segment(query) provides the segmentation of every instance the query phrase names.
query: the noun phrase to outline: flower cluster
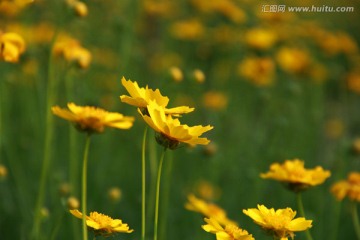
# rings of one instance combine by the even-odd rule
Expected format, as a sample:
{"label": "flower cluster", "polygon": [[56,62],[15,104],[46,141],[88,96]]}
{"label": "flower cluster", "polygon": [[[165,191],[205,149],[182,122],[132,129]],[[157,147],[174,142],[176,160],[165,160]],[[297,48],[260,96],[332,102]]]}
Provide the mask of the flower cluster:
{"label": "flower cluster", "polygon": [[206,145],[210,142],[208,139],[199,137],[204,133],[214,128],[210,125],[204,126],[199,125],[191,127],[181,123],[177,117],[182,114],[191,112],[195,109],[187,106],[183,106],[172,108],[167,108],[169,100],[168,97],[163,96],[158,89],[154,90],[148,88],[148,85],[144,88],[140,88],[137,83],[123,78],[122,83],[128,92],[130,96],[124,95],[120,96],[121,101],[133,106],[138,107],[138,110],[144,120],[150,127],[156,131],[156,139],[158,143],[166,148],[172,149],[176,149],[180,143],[185,143],[193,146],[198,144],[202,145]]}

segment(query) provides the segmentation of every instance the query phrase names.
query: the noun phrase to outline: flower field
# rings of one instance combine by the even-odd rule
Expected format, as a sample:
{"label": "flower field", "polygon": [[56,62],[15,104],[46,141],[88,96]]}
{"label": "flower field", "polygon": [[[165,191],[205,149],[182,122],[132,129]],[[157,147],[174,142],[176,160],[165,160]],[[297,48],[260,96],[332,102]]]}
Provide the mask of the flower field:
{"label": "flower field", "polygon": [[[122,239],[152,240],[215,239],[219,240],[288,239],[323,240],[360,239],[359,203],[360,199],[360,43],[359,2],[350,0],[334,2],[323,0],[256,2],[245,0],[142,0],[82,0],[0,0],[0,239],[41,240],[70,239]],[[354,9],[349,12],[293,12],[288,6],[329,6]]]}

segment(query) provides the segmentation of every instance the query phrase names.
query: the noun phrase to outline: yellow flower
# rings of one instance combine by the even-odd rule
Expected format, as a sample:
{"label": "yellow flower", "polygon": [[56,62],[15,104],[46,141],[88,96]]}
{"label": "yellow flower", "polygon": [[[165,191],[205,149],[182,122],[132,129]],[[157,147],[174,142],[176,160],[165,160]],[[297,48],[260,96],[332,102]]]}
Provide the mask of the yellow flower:
{"label": "yellow flower", "polygon": [[145,111],[150,101],[155,101],[160,107],[164,108],[165,114],[176,115],[192,112],[195,108],[190,108],[186,106],[177,107],[168,109],[166,107],[169,102],[169,98],[162,95],[158,89],[155,90],[149,89],[147,85],[146,88],[139,88],[137,81],[133,82],[130,80],[127,81],[123,76],[122,81],[121,79],[123,87],[124,86],[128,92],[130,96],[124,95],[120,96],[121,101],[133,106],[139,107],[141,111]]}
{"label": "yellow flower", "polygon": [[0,60],[2,59],[7,62],[15,63],[18,62],[20,56],[25,50],[25,42],[23,38],[19,35],[15,33],[11,32],[4,33],[0,32]]}
{"label": "yellow flower", "polygon": [[181,82],[183,79],[183,74],[180,68],[173,66],[169,69],[169,72],[172,78],[175,82]]}
{"label": "yellow flower", "polygon": [[[211,200],[218,199],[221,194],[221,189],[220,191],[219,187],[215,186],[209,182],[204,180],[200,180],[195,184],[194,191],[196,193],[202,198],[207,200]],[[208,145],[207,146],[211,145],[211,143]]]}
{"label": "yellow flower", "polygon": [[307,70],[311,63],[309,53],[301,49],[295,48],[291,48],[283,47],[277,52],[276,57],[277,60],[281,68],[285,71],[289,73],[300,74],[298,73],[303,73]]}
{"label": "yellow flower", "polygon": [[72,62],[76,62],[80,68],[86,68],[90,65],[91,59],[92,57],[90,52],[86,49],[81,46],[80,42],[72,38],[68,37],[64,37],[58,41],[55,45],[53,50],[55,55],[64,57],[66,61]]}
{"label": "yellow flower", "polygon": [[67,0],[66,2],[70,8],[72,8],[79,17],[83,17],[87,16],[88,12],[88,9],[86,4],[80,1],[76,0]]}
{"label": "yellow flower", "polygon": [[122,192],[120,188],[118,187],[113,187],[108,190],[108,197],[112,202],[116,202],[120,201],[122,196]]}
{"label": "yellow flower", "polygon": [[35,1],[36,0],[0,0],[0,16],[14,17],[15,16],[25,7],[29,4]]}
{"label": "yellow flower", "polygon": [[356,70],[356,71],[349,73],[346,77],[346,81],[348,89],[355,93],[360,94],[360,70]]}
{"label": "yellow flower", "polygon": [[[118,219],[113,219],[110,217],[106,215],[96,212],[92,212],[91,211],[90,216],[86,216],[86,222],[87,226],[94,229],[96,235],[105,235],[107,236],[112,234],[113,233],[129,233],[133,232],[133,230],[129,228],[128,224],[123,223],[122,220]],[[76,210],[70,210],[70,213],[76,217],[80,219],[82,219],[83,214],[80,211]]]}
{"label": "yellow flower", "polygon": [[336,183],[331,187],[331,191],[335,197],[339,200],[341,200],[347,197],[352,200],[355,201],[360,202],[360,173],[358,172],[350,172],[348,176],[347,180],[343,180]]}
{"label": "yellow flower", "polygon": [[243,210],[243,213],[252,218],[254,222],[260,226],[266,231],[276,237],[285,240],[289,237],[294,238],[294,232],[300,231],[304,231],[307,229],[312,227],[312,220],[307,220],[301,217],[294,219],[296,212],[290,208],[274,210],[273,208],[269,209],[262,205],[257,205],[258,209],[254,208],[246,210]]}
{"label": "yellow flower", "polygon": [[210,125],[204,126],[199,125],[191,127],[181,124],[178,118],[173,119],[171,115],[166,115],[165,109],[154,101],[150,101],[147,107],[147,113],[145,114],[139,111],[143,118],[146,123],[157,132],[156,139],[159,144],[167,148],[176,149],[180,142],[186,143],[193,146],[199,144],[203,145],[207,145],[210,141],[206,138],[199,138],[204,133],[214,128]]}
{"label": "yellow flower", "polygon": [[255,28],[247,31],[245,35],[245,40],[247,44],[251,47],[256,49],[265,50],[270,48],[275,44],[277,40],[277,36],[275,32],[271,30],[263,28]]}
{"label": "yellow flower", "polygon": [[220,224],[225,226],[226,225],[237,225],[237,223],[227,218],[226,213],[223,209],[216,205],[212,203],[208,203],[196,197],[192,194],[191,194],[189,195],[188,196],[188,202],[185,204],[185,208],[188,210],[200,213],[206,217],[210,218],[216,221]]}
{"label": "yellow flower", "polygon": [[202,83],[204,82],[206,77],[204,73],[204,72],[199,69],[195,69],[192,74],[194,79],[197,81],[195,82]]}
{"label": "yellow flower", "polygon": [[205,34],[205,29],[203,25],[199,20],[195,19],[188,19],[190,20],[185,20],[176,22],[171,25],[170,27],[170,31],[173,36],[178,39],[185,40],[198,40],[202,38]]}
{"label": "yellow flower", "polygon": [[80,204],[79,200],[75,197],[71,196],[67,199],[67,207],[72,210],[77,209],[79,208]]}
{"label": "yellow flower", "polygon": [[353,140],[352,145],[352,152],[357,155],[359,155],[360,153],[360,137],[357,137],[357,138]]}
{"label": "yellow flower", "polygon": [[134,118],[125,116],[119,113],[112,112],[108,112],[100,108],[89,106],[78,106],[73,103],[67,103],[69,110],[61,108],[57,106],[52,107],[52,112],[56,115],[69,121],[75,123],[75,125],[79,130],[84,131],[91,133],[95,132],[100,133],[104,131],[105,126],[110,127],[122,129],[127,129],[131,128],[133,124]]}
{"label": "yellow flower", "polygon": [[275,69],[275,65],[272,59],[270,58],[264,57],[260,58],[256,57],[245,58],[238,66],[238,71],[239,75],[244,77],[251,81],[253,83],[258,86],[268,86],[272,84],[273,82],[274,75]]}
{"label": "yellow flower", "polygon": [[192,0],[191,3],[199,10],[205,13],[218,13],[222,15],[235,23],[243,23],[246,19],[246,15],[244,11],[236,4],[235,5],[234,1],[228,0],[211,0],[213,1],[205,0]]}
{"label": "yellow flower", "polygon": [[270,171],[266,173],[259,175],[263,178],[268,178],[276,180],[282,182],[287,183],[290,189],[296,192],[306,189],[311,186],[315,186],[321,184],[331,175],[329,171],[323,169],[322,167],[318,166],[313,169],[304,169],[304,162],[298,159],[293,160],[286,160],[283,164],[275,163],[270,166]]}
{"label": "yellow flower", "polygon": [[4,179],[6,178],[8,174],[8,170],[7,169],[4,165],[0,164],[0,180]]}
{"label": "yellow flower", "polygon": [[202,225],[202,228],[207,232],[209,232],[215,234],[217,240],[254,240],[254,239],[251,234],[250,234],[245,230],[241,229],[235,225],[231,225],[231,224],[225,226],[225,228],[220,225],[215,219],[209,218],[205,218],[206,225]]}
{"label": "yellow flower", "polygon": [[226,108],[228,104],[228,96],[225,94],[219,91],[207,91],[203,96],[203,105],[207,108],[217,111],[222,110]]}

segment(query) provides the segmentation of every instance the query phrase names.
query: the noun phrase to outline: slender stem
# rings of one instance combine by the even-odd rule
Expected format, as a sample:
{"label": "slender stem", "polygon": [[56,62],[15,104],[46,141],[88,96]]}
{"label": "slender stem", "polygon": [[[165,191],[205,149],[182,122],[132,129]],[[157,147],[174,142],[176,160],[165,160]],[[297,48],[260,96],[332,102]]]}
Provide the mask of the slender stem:
{"label": "slender stem", "polygon": [[82,208],[82,224],[83,236],[83,240],[88,240],[87,227],[86,223],[87,207],[86,203],[87,203],[86,199],[87,193],[87,171],[88,157],[90,142],[91,136],[89,133],[86,138],[83,161],[82,176],[82,204],[81,202]]}
{"label": "slender stem", "polygon": [[[78,176],[79,165],[77,152],[77,142],[76,140],[78,132],[74,128],[72,125],[69,125],[69,180],[72,194],[77,195],[79,187]],[[66,66],[65,79],[65,83],[68,102],[73,102],[74,100],[74,79],[72,78],[73,74],[73,69],[70,64],[70,66]]]}
{"label": "slender stem", "polygon": [[156,192],[155,209],[154,228],[154,240],[157,240],[158,230],[158,221],[159,207],[159,203],[160,189],[161,177],[162,167],[166,150],[166,148],[165,147],[161,156],[158,168],[157,179],[156,188]]}
{"label": "slender stem", "polygon": [[146,146],[146,140],[148,127],[146,125],[144,132],[142,144],[142,215],[141,220],[142,218],[142,224],[141,239],[144,240],[145,240],[146,224],[146,216],[145,214],[146,208],[146,166],[145,154]]}
{"label": "slender stem", "polygon": [[352,211],[352,218],[354,226],[354,227],[356,234],[358,240],[360,240],[360,225],[358,213],[357,208],[357,202],[354,201],[350,204],[352,204],[351,213]]}
{"label": "slender stem", "polygon": [[[297,202],[299,211],[301,216],[305,218],[305,214],[303,205],[301,193],[299,191],[297,194]],[[310,231],[308,229],[304,232],[306,232],[306,236],[308,240],[312,240],[312,237]]]}
{"label": "slender stem", "polygon": [[57,31],[54,36],[50,45],[49,53],[48,66],[48,77],[47,94],[46,113],[45,134],[45,138],[42,167],[40,179],[39,190],[36,203],[34,217],[34,223],[31,235],[32,238],[38,240],[41,229],[41,209],[43,205],[45,195],[47,178],[51,161],[51,148],[53,137],[53,117],[51,112],[51,108],[55,102],[56,78],[53,78],[54,74],[54,67],[52,55],[52,47],[55,41],[57,35]]}
{"label": "slender stem", "polygon": [[159,227],[159,239],[167,239],[166,234],[167,234],[166,229],[167,231],[168,219],[168,212],[169,206],[170,196],[172,177],[173,163],[174,165],[173,156],[173,151],[169,152],[168,151],[166,165],[164,166],[163,175],[162,203],[162,207],[163,211],[161,212],[160,217],[162,219],[162,223]]}

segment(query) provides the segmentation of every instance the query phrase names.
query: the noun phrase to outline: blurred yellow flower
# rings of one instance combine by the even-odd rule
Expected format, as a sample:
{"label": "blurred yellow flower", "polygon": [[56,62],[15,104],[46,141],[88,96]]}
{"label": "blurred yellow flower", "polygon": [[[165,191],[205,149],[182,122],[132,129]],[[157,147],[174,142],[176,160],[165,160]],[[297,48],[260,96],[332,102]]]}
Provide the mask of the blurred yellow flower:
{"label": "blurred yellow flower", "polygon": [[199,138],[204,133],[214,128],[209,125],[205,126],[197,125],[198,126],[189,127],[188,125],[184,125],[180,123],[179,119],[175,118],[175,119],[170,115],[166,115],[165,108],[158,105],[156,101],[151,101],[151,99],[147,107],[147,112],[145,115],[143,112],[139,111],[143,118],[146,123],[157,132],[156,139],[159,144],[167,148],[176,149],[178,145],[182,142],[194,146],[198,144],[207,145],[210,141],[206,138]]}
{"label": "blurred yellow flower", "polygon": [[221,92],[217,91],[207,91],[203,96],[203,105],[207,108],[217,111],[222,110],[226,108],[228,104],[228,96],[225,94]]}
{"label": "blurred yellow flower", "polygon": [[[209,182],[204,180],[201,180],[195,184],[194,192],[198,194],[201,198],[208,200],[213,200],[219,198],[221,191],[220,189]],[[211,143],[208,145],[207,146],[211,145]]]}
{"label": "blurred yellow flower", "polygon": [[24,7],[33,2],[35,1],[33,0],[0,0],[0,15],[10,16],[8,17],[16,16]]}
{"label": "blurred yellow flower", "polygon": [[331,32],[324,30],[318,30],[315,35],[315,38],[319,46],[329,55],[333,55],[341,53],[352,55],[350,54],[356,54],[358,51],[358,46],[356,42],[351,36],[344,32],[338,31],[340,32]]}
{"label": "blurred yellow flower", "polygon": [[295,234],[293,232],[304,231],[312,227],[312,220],[307,220],[301,217],[294,219],[296,212],[290,208],[274,210],[273,208],[269,209],[262,205],[257,205],[258,209],[254,208],[246,210],[243,210],[243,213],[252,218],[254,222],[260,226],[267,232],[274,236],[283,240],[287,240],[289,237],[293,238]]}
{"label": "blurred yellow flower", "polygon": [[5,179],[7,177],[8,173],[8,171],[6,167],[2,164],[0,164],[0,180]]}
{"label": "blurred yellow flower", "polygon": [[113,187],[108,190],[108,196],[111,201],[116,202],[120,201],[122,196],[122,192],[120,188],[118,187]]}
{"label": "blurred yellow flower", "polygon": [[76,0],[66,0],[66,2],[70,8],[72,8],[79,17],[83,17],[87,16],[88,12],[88,10],[87,6],[84,2]]}
{"label": "blurred yellow flower", "polygon": [[360,173],[358,172],[351,172],[346,180],[339,181],[332,185],[331,190],[332,194],[336,197],[337,200],[342,200],[346,197],[354,201],[360,202]]}
{"label": "blurred yellow flower", "polygon": [[258,86],[268,86],[272,84],[273,82],[275,69],[275,65],[272,59],[267,57],[260,57],[262,58],[254,57],[244,59],[238,66],[238,71],[239,75],[244,77],[251,81],[253,83]]}
{"label": "blurred yellow flower", "polygon": [[188,210],[200,213],[204,216],[215,220],[220,224],[224,226],[227,225],[235,225],[236,227],[237,223],[236,222],[227,218],[226,213],[223,209],[216,205],[212,203],[209,203],[196,197],[192,194],[188,195],[188,202],[185,204],[185,208]]}
{"label": "blurred yellow flower", "polygon": [[203,83],[204,82],[206,77],[204,73],[204,72],[199,69],[195,69],[193,72],[193,76],[195,80],[199,83]]}
{"label": "blurred yellow flower", "polygon": [[170,32],[172,36],[178,39],[185,40],[198,40],[204,37],[205,33],[205,29],[203,25],[199,20],[195,19],[188,19],[190,20],[185,20],[174,22],[170,27]]}
{"label": "blurred yellow flower", "polygon": [[55,56],[59,56],[64,57],[66,61],[73,62],[77,63],[80,68],[87,68],[90,64],[92,57],[91,53],[86,49],[81,46],[80,42],[72,38],[68,37],[61,37],[60,40],[55,43],[53,51],[55,55]]}
{"label": "blurred yellow flower", "polygon": [[158,89],[155,90],[149,89],[147,85],[146,88],[140,88],[135,80],[133,83],[131,80],[127,80],[123,77],[121,81],[123,86],[125,87],[128,92],[130,96],[124,95],[120,96],[121,101],[133,106],[140,108],[141,111],[147,111],[146,109],[150,101],[155,101],[160,107],[164,108],[165,114],[173,115],[177,116],[177,115],[191,112],[195,109],[186,106],[182,106],[173,108],[165,108],[169,102],[169,97],[163,96]]}
{"label": "blurred yellow flower", "polygon": [[355,93],[360,94],[360,72],[359,70],[349,73],[346,77],[346,83],[349,90]]}
{"label": "blurred yellow flower", "polygon": [[[130,233],[134,231],[135,230],[129,229],[129,228],[128,224],[123,223],[122,220],[118,219],[113,219],[110,217],[106,215],[96,212],[90,212],[90,216],[86,216],[86,222],[87,226],[94,229],[95,233],[95,235],[101,235],[108,236],[114,233]],[[76,210],[70,210],[70,213],[76,217],[80,219],[82,219],[83,214],[80,211]]]}
{"label": "blurred yellow flower", "polygon": [[330,138],[331,139],[337,139],[341,137],[344,134],[345,130],[345,125],[343,120],[338,118],[334,118],[326,121],[325,126],[325,130],[326,136]]}
{"label": "blurred yellow flower", "polygon": [[297,159],[292,160],[287,160],[282,164],[277,163],[273,163],[270,167],[270,172],[260,174],[261,178],[269,179],[273,179],[278,181],[283,182],[288,184],[289,189],[296,192],[304,190],[311,186],[315,186],[321,184],[331,175],[329,171],[323,169],[322,167],[318,166],[313,169],[304,169],[304,161]]}
{"label": "blurred yellow flower", "polygon": [[43,44],[50,43],[54,35],[55,31],[54,27],[48,22],[43,21],[35,25],[26,25],[18,23],[14,23],[7,25],[8,29],[11,29],[12,32],[16,32],[23,36],[25,40],[29,45],[32,44]]}
{"label": "blurred yellow flower", "polygon": [[14,63],[18,62],[20,56],[25,50],[25,42],[23,38],[19,35],[17,33],[11,32],[5,32],[5,33],[0,31],[0,60],[4,60],[5,62],[9,62]]}
{"label": "blurred yellow flower", "polygon": [[183,74],[180,68],[173,66],[171,68],[170,66],[169,72],[172,78],[175,82],[181,82],[183,79]]}
{"label": "blurred yellow flower", "polygon": [[143,2],[143,6],[144,10],[148,15],[153,16],[159,17],[160,16],[165,17],[169,17],[173,16],[173,15],[176,10],[174,3],[170,0],[146,0]]}
{"label": "blurred yellow flower", "polygon": [[281,68],[286,72],[295,74],[304,73],[310,65],[310,63],[311,63],[309,54],[305,50],[297,48],[282,47],[278,52],[277,51],[276,58]]}
{"label": "blurred yellow flower", "polygon": [[235,23],[242,23],[246,21],[246,15],[244,11],[233,1],[231,0],[214,0],[210,1],[206,0],[192,0],[191,3],[199,10],[205,13],[218,13],[222,15]]}
{"label": "blurred yellow flower", "polygon": [[269,49],[274,46],[274,45],[277,41],[277,35],[273,30],[262,28],[255,28],[248,30],[245,34],[245,41],[247,45],[251,47],[256,49],[265,50]]}
{"label": "blurred yellow flower", "polygon": [[67,199],[67,207],[72,210],[77,209],[79,208],[80,204],[79,200],[75,197],[71,196]]}
{"label": "blurred yellow flower", "polygon": [[69,110],[61,108],[57,106],[52,107],[52,113],[71,122],[73,122],[78,130],[83,131],[90,133],[96,132],[99,133],[103,132],[105,127],[110,127],[122,129],[127,129],[131,128],[133,124],[134,118],[132,117],[125,116],[119,113],[112,112],[108,112],[100,108],[89,106],[78,106],[73,103],[67,103]]}
{"label": "blurred yellow flower", "polygon": [[238,226],[229,224],[226,225],[225,228],[220,225],[215,219],[211,218],[205,218],[206,225],[202,225],[202,228],[207,232],[209,232],[215,234],[217,240],[254,240],[254,239],[251,234],[250,234],[245,230],[239,228]]}
{"label": "blurred yellow flower", "polygon": [[356,155],[360,154],[360,137],[357,137],[357,138],[353,140],[352,145],[352,150]]}

